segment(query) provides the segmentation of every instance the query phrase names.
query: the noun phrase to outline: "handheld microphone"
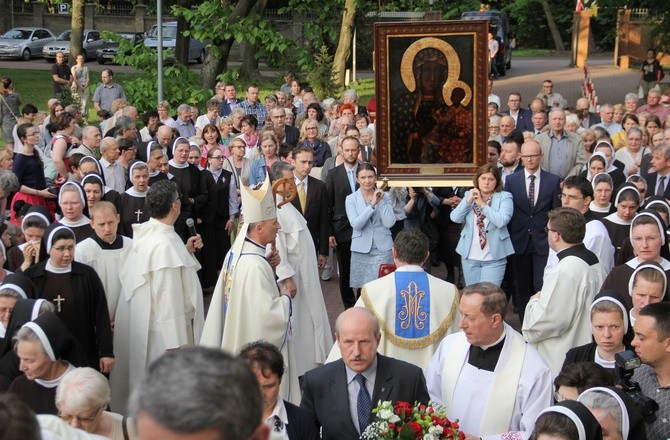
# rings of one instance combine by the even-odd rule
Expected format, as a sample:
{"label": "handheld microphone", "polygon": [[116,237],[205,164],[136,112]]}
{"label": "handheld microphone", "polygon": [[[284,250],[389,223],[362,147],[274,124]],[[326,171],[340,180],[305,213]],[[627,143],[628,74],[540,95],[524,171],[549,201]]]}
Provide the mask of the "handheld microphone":
{"label": "handheld microphone", "polygon": [[195,223],[193,219],[191,218],[187,218],[185,223],[186,223],[187,228],[188,226],[190,236],[192,237],[197,235],[197,232],[195,227]]}

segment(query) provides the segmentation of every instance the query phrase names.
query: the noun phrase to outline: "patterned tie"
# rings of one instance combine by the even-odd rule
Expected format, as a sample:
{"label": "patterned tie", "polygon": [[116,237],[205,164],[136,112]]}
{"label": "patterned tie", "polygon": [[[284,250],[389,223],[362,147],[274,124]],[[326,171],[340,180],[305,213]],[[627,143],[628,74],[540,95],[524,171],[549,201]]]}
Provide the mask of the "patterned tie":
{"label": "patterned tie", "polygon": [[535,175],[530,175],[529,178],[530,179],[528,191],[528,199],[531,210],[534,208],[534,203],[535,203],[534,199],[535,195]]}
{"label": "patterned tie", "polygon": [[665,182],[666,176],[660,176],[659,178],[659,182],[657,190],[655,195],[663,197],[664,196],[665,188]]}
{"label": "patterned tie", "polygon": [[365,384],[366,378],[360,373],[355,376],[355,380],[359,383],[359,390],[357,404],[357,413],[360,433],[362,434],[369,423],[369,419],[371,414],[371,399]]}
{"label": "patterned tie", "polygon": [[303,214],[305,213],[306,203],[306,198],[305,185],[304,181],[300,181],[300,187],[298,193],[299,200],[301,208]]}

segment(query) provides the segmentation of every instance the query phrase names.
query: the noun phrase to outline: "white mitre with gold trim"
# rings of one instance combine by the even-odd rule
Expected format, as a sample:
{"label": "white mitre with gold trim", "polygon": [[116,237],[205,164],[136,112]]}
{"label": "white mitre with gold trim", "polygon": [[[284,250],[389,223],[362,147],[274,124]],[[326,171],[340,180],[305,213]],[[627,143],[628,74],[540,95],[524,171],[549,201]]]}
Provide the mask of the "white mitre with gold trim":
{"label": "white mitre with gold trim", "polygon": [[262,185],[257,189],[251,189],[243,185],[241,189],[241,198],[243,219],[245,224],[260,222],[277,218],[275,201],[268,177],[266,177]]}

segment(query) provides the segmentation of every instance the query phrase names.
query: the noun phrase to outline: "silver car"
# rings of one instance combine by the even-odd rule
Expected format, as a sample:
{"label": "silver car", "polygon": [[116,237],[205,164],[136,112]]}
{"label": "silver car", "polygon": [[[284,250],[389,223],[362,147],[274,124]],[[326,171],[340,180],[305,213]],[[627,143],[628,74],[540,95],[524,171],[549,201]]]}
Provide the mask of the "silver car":
{"label": "silver car", "polygon": [[0,58],[13,58],[28,61],[34,56],[42,55],[43,46],[55,40],[54,34],[49,30],[44,28],[30,27],[19,27],[8,30],[5,34],[0,36]]}
{"label": "silver car", "polygon": [[[63,52],[67,60],[70,50],[70,40],[71,30],[67,30],[62,33],[51,43],[44,46],[43,53],[44,59],[50,62],[55,61],[57,52]],[[95,30],[85,29],[83,33],[83,54],[85,59],[95,59],[97,50],[101,47],[104,41],[101,37],[101,32]]]}

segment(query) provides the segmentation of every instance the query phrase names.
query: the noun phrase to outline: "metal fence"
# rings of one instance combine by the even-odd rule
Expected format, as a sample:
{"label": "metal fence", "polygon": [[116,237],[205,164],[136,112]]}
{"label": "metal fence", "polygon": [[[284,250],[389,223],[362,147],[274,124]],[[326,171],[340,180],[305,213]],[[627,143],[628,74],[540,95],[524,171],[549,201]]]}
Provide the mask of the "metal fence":
{"label": "metal fence", "polygon": [[96,9],[96,13],[101,15],[124,16],[132,16],[134,13],[134,6],[129,4],[108,4],[106,5],[102,4],[98,4]]}

